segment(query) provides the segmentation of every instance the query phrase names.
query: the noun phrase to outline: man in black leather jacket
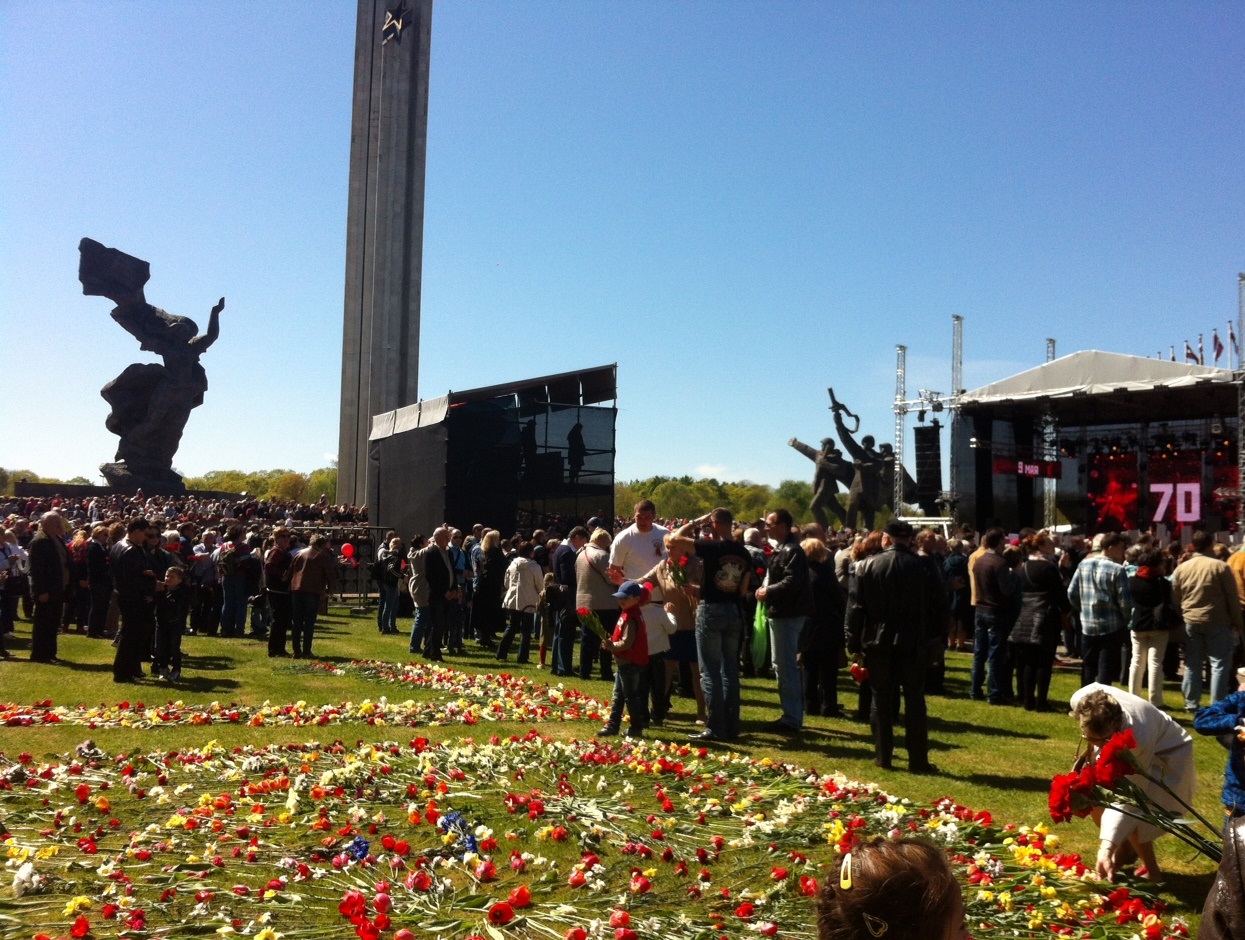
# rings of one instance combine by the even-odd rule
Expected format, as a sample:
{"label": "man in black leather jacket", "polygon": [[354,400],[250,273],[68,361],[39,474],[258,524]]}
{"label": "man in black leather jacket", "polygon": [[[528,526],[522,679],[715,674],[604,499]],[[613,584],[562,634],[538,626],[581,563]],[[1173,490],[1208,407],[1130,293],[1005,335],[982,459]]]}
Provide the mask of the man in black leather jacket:
{"label": "man in black leather jacket", "polygon": [[906,737],[910,772],[926,774],[938,772],[928,759],[928,731],[924,688],[930,616],[937,606],[939,586],[930,577],[926,566],[910,547],[913,530],[910,524],[894,518],[886,527],[883,541],[884,551],[859,563],[849,595],[846,622],[846,645],[849,653],[864,660],[873,688],[871,721],[875,739],[875,764],[890,770],[894,744],[894,725],[897,687],[902,687],[906,720]]}
{"label": "man in black leather jacket", "polygon": [[785,734],[797,733],[802,730],[804,705],[802,680],[798,663],[799,637],[808,616],[813,611],[813,597],[805,553],[793,533],[793,518],[787,509],[777,509],[766,516],[767,535],[774,547],[764,585],[756,593],[757,600],[766,604],[770,628],[773,666],[778,682],[778,689],[782,715],[766,729]]}

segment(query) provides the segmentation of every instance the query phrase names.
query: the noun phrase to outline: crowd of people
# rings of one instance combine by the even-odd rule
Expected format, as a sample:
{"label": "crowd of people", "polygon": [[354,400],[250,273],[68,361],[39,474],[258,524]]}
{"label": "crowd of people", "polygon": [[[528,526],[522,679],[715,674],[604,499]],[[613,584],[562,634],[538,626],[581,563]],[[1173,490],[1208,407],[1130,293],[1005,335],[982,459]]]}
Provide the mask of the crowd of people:
{"label": "crowd of people", "polygon": [[[599,677],[615,684],[610,716],[598,734],[639,736],[667,721],[676,694],[694,702],[698,742],[734,742],[741,737],[740,677],[766,675],[777,681],[777,715],[765,730],[797,736],[809,715],[844,717],[837,678],[848,665],[857,684],[855,716],[871,723],[876,765],[891,769],[901,712],[910,773],[930,773],[926,694],[946,694],[946,656],[972,655],[968,696],[994,706],[1049,711],[1052,671],[1079,658],[1081,686],[1071,702],[1090,760],[1125,727],[1137,737],[1137,759],[1186,802],[1194,790],[1192,738],[1168,713],[1163,682],[1181,677],[1181,706],[1196,713],[1195,730],[1221,737],[1231,748],[1223,795],[1227,825],[1245,815],[1245,670],[1238,670],[1245,590],[1245,552],[1232,553],[1205,531],[1163,548],[1148,534],[1058,537],[1044,530],[957,529],[951,537],[895,519],[874,532],[828,531],[816,523],[800,526],[781,508],[752,523],[738,523],[727,509],[662,525],[653,502],[641,500],[628,520],[593,519],[568,531],[503,534],[478,524],[468,533],[442,525],[427,539],[388,533],[364,571],[378,587],[377,630],[397,635],[407,597],[414,608],[408,650],[437,662],[475,642],[504,662],[511,654],[559,676]],[[74,624],[92,638],[113,639],[115,682],[132,682],[145,674],[181,679],[181,637],[187,633],[266,639],[270,657],[311,657],[316,620],[345,567],[360,567],[349,542],[285,524],[292,507],[246,500],[229,503],[116,497],[105,501],[25,503],[5,523],[0,543],[0,653],[21,609],[32,621],[31,660],[56,662],[58,635]],[[1157,830],[1110,810],[1095,815],[1102,829],[1097,871],[1107,877],[1135,858],[1142,876],[1161,877],[1152,847]]]}
{"label": "crowd of people", "polygon": [[124,521],[141,516],[167,528],[189,523],[197,526],[218,528],[235,522],[277,524],[296,526],[320,525],[335,526],[367,524],[368,508],[351,505],[331,505],[327,494],[321,495],[315,504],[249,497],[156,496],[144,496],[141,489],[134,495],[117,494],[82,497],[53,496],[43,497],[0,497],[0,519],[17,520],[37,520],[44,512],[55,511],[73,528]]}
{"label": "crowd of people", "polygon": [[[151,662],[151,675],[177,682],[181,677],[181,638],[187,634],[229,637],[247,636],[267,641],[269,657],[310,657],[316,620],[339,579],[343,561],[327,535],[315,528],[293,528],[282,523],[283,514],[262,515],[274,507],[247,500],[201,504],[120,497],[104,501],[109,513],[142,510],[167,511],[154,519],[138,514],[123,518],[97,514],[89,504],[63,508],[103,520],[76,528],[60,509],[45,509],[35,522],[24,516],[8,515],[0,532],[0,657],[11,657],[3,642],[22,612],[31,622],[31,661],[46,663],[58,662],[58,636],[75,628],[93,639],[111,640],[116,649],[113,672],[116,682],[131,682],[146,675],[142,663]],[[213,528],[212,519],[239,520]],[[342,530],[335,531],[338,541],[344,545]],[[167,513],[179,509],[171,524]],[[203,511],[206,518],[186,519]]]}

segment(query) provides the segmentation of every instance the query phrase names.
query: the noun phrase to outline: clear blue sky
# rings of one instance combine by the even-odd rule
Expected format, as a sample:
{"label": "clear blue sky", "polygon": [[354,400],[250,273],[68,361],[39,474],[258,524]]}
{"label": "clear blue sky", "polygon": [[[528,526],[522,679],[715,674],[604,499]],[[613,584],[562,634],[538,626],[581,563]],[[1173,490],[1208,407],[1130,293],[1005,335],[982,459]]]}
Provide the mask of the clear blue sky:
{"label": "clear blue sky", "polygon": [[[433,18],[420,393],[426,395],[619,360],[618,476],[700,473],[770,482],[809,475],[810,464],[785,446],[792,434],[813,443],[831,430],[824,389],[831,384],[880,440],[891,439],[895,343],[909,345],[910,386],[949,390],[950,315],[965,315],[965,384],[972,389],[1043,361],[1045,336],[1057,337],[1061,355],[1088,347],[1151,356],[1236,316],[1236,273],[1245,269],[1245,59],[1238,3],[438,3]],[[79,293],[76,242],[87,235],[151,261],[150,301],[201,322],[218,296],[227,296],[220,340],[203,359],[212,386],[188,426],[176,464],[181,471],[320,467],[336,452],[355,5],[350,1],[286,4],[2,1],[0,11],[0,328],[7,382],[0,466],[87,477],[116,450],[98,389],[131,362],[150,359],[108,316],[109,302]]]}

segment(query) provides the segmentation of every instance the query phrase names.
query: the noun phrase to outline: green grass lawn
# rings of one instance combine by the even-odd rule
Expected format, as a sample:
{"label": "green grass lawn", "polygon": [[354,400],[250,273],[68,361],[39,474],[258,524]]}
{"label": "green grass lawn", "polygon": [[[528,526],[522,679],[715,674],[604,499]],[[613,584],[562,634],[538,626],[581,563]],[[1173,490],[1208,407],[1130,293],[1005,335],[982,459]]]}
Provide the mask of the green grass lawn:
{"label": "green grass lawn", "polygon": [[[1052,775],[1067,770],[1074,759],[1079,735],[1065,712],[1038,714],[967,700],[969,654],[948,654],[947,695],[929,698],[931,755],[943,773],[927,778],[874,767],[868,726],[850,719],[810,718],[803,736],[794,740],[761,730],[779,715],[773,680],[743,680],[743,735],[737,750],[877,783],[893,794],[925,801],[948,797],[971,808],[989,810],[999,823],[1033,824],[1049,821],[1045,803]],[[183,680],[176,684],[150,679],[135,685],[116,685],[111,680],[112,645],[76,634],[60,637],[60,664],[42,665],[28,662],[29,623],[7,644],[15,659],[0,663],[0,700],[27,704],[50,698],[58,705],[114,703],[121,701],[208,703],[356,702],[388,695],[393,701],[419,697],[422,693],[356,677],[309,673],[293,661],[268,659],[265,644],[252,639],[185,638]],[[452,725],[418,730],[349,724],[315,728],[233,726],[91,729],[66,725],[0,729],[0,749],[11,757],[25,750],[37,757],[65,753],[89,737],[107,752],[199,746],[213,739],[224,745],[338,739],[348,742],[423,735],[436,740],[473,734],[477,738],[528,730],[526,725],[483,722],[475,727]],[[380,636],[371,617],[336,608],[317,625],[315,658],[334,662],[365,658],[398,663],[409,659],[406,636]],[[1193,915],[1200,910],[1214,867],[1204,859],[1193,857],[1173,838],[1159,841],[1159,860],[1169,874],[1164,897],[1178,914]],[[1216,741],[1194,735],[1199,777],[1198,808],[1210,819],[1217,819],[1225,753]],[[695,730],[693,700],[676,698],[672,718],[649,736],[679,741]],[[1065,850],[1080,852],[1092,861],[1096,848],[1096,831],[1087,819],[1057,828]],[[478,672],[498,672],[497,660],[473,647],[466,657],[447,657],[447,665]],[[585,722],[547,723],[537,729],[556,738],[591,737],[598,724]],[[1057,673],[1051,699],[1066,702],[1079,683],[1073,672]],[[612,689],[605,682],[558,679],[608,701]],[[855,704],[854,685],[844,672],[839,699],[850,712]],[[544,681],[545,672],[509,663],[505,670]],[[900,736],[895,767],[907,765]],[[1168,702],[1179,702],[1179,690],[1169,687]],[[1191,716],[1177,711],[1176,718],[1188,726]]]}

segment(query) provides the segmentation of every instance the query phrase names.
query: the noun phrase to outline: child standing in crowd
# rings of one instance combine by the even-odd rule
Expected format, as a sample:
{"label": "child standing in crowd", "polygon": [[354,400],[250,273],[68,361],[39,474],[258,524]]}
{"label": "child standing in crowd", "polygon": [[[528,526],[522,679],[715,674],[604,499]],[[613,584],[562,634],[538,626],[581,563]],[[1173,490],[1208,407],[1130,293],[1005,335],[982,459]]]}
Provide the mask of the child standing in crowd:
{"label": "child standing in crowd", "polygon": [[186,569],[180,566],[172,566],[165,572],[163,584],[164,590],[156,594],[155,604],[156,624],[155,649],[152,667],[153,673],[172,681],[179,681],[181,677],[181,646],[189,605],[189,594],[186,582]]}
{"label": "child standing in crowd", "polygon": [[562,587],[556,583],[555,575],[551,572],[544,575],[544,589],[541,595],[537,610],[539,629],[539,658],[538,669],[546,669],[547,652],[553,641],[556,613],[561,607]]}
{"label": "child standing in crowd", "polygon": [[651,591],[648,585],[626,580],[612,596],[618,601],[621,612],[611,638],[602,641],[602,647],[615,655],[615,681],[610,715],[607,725],[599,731],[599,736],[614,736],[619,735],[625,703],[630,720],[627,736],[639,739],[648,722],[647,705],[648,691],[646,682],[649,663],[647,633],[640,607],[649,602]]}
{"label": "child standing in crowd", "polygon": [[1202,734],[1215,735],[1230,749],[1222,793],[1222,802],[1225,808],[1225,842],[1227,838],[1226,829],[1234,820],[1245,816],[1245,668],[1236,671],[1238,691],[1209,706],[1197,710],[1194,722],[1195,729]]}

